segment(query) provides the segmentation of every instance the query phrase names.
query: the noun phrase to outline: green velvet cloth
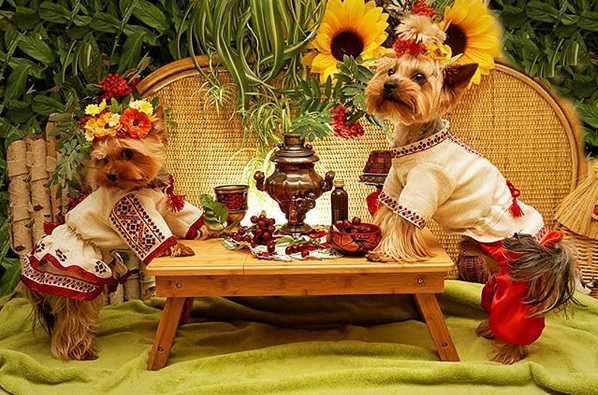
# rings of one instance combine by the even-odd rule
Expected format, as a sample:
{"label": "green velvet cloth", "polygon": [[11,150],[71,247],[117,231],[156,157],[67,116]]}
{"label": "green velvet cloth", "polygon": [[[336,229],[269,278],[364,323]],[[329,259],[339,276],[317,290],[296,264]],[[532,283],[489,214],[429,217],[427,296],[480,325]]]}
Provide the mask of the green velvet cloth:
{"label": "green velvet cloth", "polygon": [[530,347],[530,356],[510,367],[488,361],[491,342],[475,335],[475,327],[487,315],[479,306],[481,285],[457,281],[446,281],[446,293],[440,297],[441,306],[462,362],[440,362],[426,327],[419,319],[411,297],[404,295],[240,298],[197,298],[195,302],[190,322],[179,329],[166,367],[156,372],[146,371],[146,365],[164,300],[155,299],[147,303],[134,301],[103,309],[97,342],[100,359],[93,361],[57,361],[49,355],[49,337],[39,327],[32,333],[31,306],[17,293],[0,301],[0,391],[12,394],[126,394],[460,394],[537,394],[541,393],[598,394],[598,300],[581,295],[572,320],[556,314],[548,314],[546,328],[541,338]]}

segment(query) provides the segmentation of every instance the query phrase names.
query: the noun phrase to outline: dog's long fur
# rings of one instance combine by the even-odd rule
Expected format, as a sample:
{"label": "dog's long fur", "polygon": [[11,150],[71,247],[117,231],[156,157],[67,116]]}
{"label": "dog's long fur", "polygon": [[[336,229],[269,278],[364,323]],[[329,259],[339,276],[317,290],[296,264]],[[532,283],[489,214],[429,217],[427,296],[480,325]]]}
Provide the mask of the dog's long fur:
{"label": "dog's long fur", "polygon": [[[442,130],[441,117],[453,108],[469,84],[478,65],[443,66],[437,61],[423,55],[411,56],[406,55],[396,58],[384,58],[378,64],[376,74],[369,83],[365,92],[368,112],[395,122],[394,147],[408,145],[433,135]],[[503,241],[505,249],[521,254],[520,258],[510,264],[513,282],[523,281],[529,284],[529,291],[523,303],[531,306],[530,315],[538,316],[555,309],[566,309],[573,298],[576,283],[573,252],[563,243],[544,247],[531,235],[516,235]],[[429,259],[430,251],[425,243],[420,229],[382,204],[374,217],[374,222],[380,226],[383,234],[382,240],[376,249],[367,255],[368,259],[375,261],[423,261]],[[527,347],[505,343],[494,337],[487,320],[478,327],[478,335],[494,339],[495,349],[489,358],[508,365],[527,356]],[[467,240],[478,252],[482,251],[473,239]]]}
{"label": "dog's long fur", "polygon": [[[168,182],[168,174],[163,167],[165,161],[167,141],[165,125],[162,112],[159,108],[156,113],[161,119],[155,122],[148,136],[142,139],[108,137],[94,142],[88,174],[88,180],[93,188],[102,187],[131,191],[141,188],[157,186]],[[73,299],[42,292],[38,292],[24,287],[26,296],[32,304],[37,319],[51,337],[51,354],[58,359],[92,360],[97,358],[94,343],[94,339],[98,328],[99,314],[103,298],[99,297],[90,301]],[[187,256],[194,255],[194,250],[179,241],[163,253],[164,255],[177,256]]]}

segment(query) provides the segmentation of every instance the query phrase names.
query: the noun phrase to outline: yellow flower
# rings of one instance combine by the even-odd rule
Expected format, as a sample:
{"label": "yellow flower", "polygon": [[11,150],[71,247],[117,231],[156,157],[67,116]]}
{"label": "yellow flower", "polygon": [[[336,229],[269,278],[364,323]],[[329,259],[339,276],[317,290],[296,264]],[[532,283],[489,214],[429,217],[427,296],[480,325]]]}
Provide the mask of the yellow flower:
{"label": "yellow flower", "polygon": [[151,103],[145,100],[134,100],[129,103],[129,108],[136,109],[141,112],[151,117],[154,111],[153,107]]}
{"label": "yellow flower", "polygon": [[[108,136],[115,137],[122,126],[118,119],[113,115],[118,115],[107,111],[94,120],[90,126],[92,129],[94,136],[99,138]],[[86,124],[86,129],[88,128],[87,124],[91,123]]]}
{"label": "yellow flower", "polygon": [[440,25],[447,35],[445,43],[451,47],[453,56],[462,55],[455,61],[459,64],[474,63],[479,65],[471,83],[480,84],[481,75],[488,75],[490,69],[494,68],[494,58],[498,57],[500,53],[501,43],[500,39],[501,29],[497,21],[488,11],[482,0],[456,0],[453,6],[445,9],[444,18]]}
{"label": "yellow flower", "polygon": [[311,71],[320,74],[320,80],[323,84],[329,76],[338,72],[337,63],[343,61],[343,55],[348,55],[355,58],[360,56],[364,60],[382,56],[386,50],[381,46],[387,37],[385,30],[388,25],[386,21],[388,17],[381,7],[376,7],[374,0],[365,3],[365,0],[329,0],[323,18],[316,37],[310,44],[310,48],[315,48],[317,52],[309,52],[303,59],[303,63],[312,67]]}
{"label": "yellow flower", "polygon": [[91,104],[86,106],[85,110],[85,114],[88,115],[95,116],[102,112],[106,107],[106,103],[105,98],[99,105],[95,104]]}

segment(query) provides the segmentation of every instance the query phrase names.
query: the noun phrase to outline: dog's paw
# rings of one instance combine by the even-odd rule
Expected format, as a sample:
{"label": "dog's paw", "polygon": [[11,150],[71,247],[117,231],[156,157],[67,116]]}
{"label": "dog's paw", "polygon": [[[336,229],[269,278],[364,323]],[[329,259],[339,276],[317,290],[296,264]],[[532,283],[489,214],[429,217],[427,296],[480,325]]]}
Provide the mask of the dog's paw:
{"label": "dog's paw", "polygon": [[476,330],[477,335],[483,337],[487,339],[494,340],[495,338],[490,329],[488,320],[485,320],[481,322],[480,323]]}
{"label": "dog's paw", "polygon": [[380,252],[368,252],[370,253],[366,254],[366,258],[370,261],[377,262],[390,262],[395,260],[392,257],[387,254]]}
{"label": "dog's paw", "polygon": [[195,255],[194,250],[190,247],[182,243],[178,242],[175,245],[170,248],[170,251],[169,255],[173,257],[176,257],[191,256]]}

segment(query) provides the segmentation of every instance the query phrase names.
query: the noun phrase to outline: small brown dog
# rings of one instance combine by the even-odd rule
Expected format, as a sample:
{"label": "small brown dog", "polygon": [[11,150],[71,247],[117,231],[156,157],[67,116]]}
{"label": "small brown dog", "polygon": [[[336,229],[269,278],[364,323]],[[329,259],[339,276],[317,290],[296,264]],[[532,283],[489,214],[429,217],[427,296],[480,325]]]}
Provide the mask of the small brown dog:
{"label": "small brown dog", "polygon": [[[500,270],[485,287],[483,305],[490,313],[490,318],[479,326],[479,334],[496,339],[492,360],[511,364],[527,355],[525,346],[538,339],[544,324],[543,314],[554,309],[563,308],[572,300],[576,281],[575,259],[557,232],[547,232],[541,215],[533,208],[517,200],[519,193],[488,160],[449,132],[449,123],[441,117],[457,103],[477,69],[477,64],[450,65],[442,63],[432,57],[420,53],[415,55],[402,54],[395,58],[380,59],[376,73],[365,90],[368,112],[395,122],[393,163],[380,197],[381,205],[374,218],[383,233],[382,242],[366,257],[374,261],[423,261],[431,256],[420,231],[432,217],[445,231],[466,236],[468,248],[476,250],[495,260]],[[418,18],[417,23],[403,28],[405,38],[426,42],[416,34],[423,19]],[[433,33],[432,42],[442,41],[442,34]]]}
{"label": "small brown dog", "polygon": [[[99,295],[108,287],[116,285],[127,277],[127,269],[117,251],[131,250],[146,264],[159,255],[184,256],[194,255],[194,251],[174,238],[196,238],[202,236],[203,214],[201,210],[185,202],[182,196],[173,194],[172,179],[163,168],[166,151],[166,130],[162,112],[159,108],[142,136],[135,130],[129,132],[124,127],[114,136],[93,137],[92,145],[90,179],[96,189],[66,215],[65,222],[39,241],[31,252],[22,259],[22,282],[27,286],[26,294],[33,304],[38,319],[51,336],[51,353],[55,358],[84,360],[97,359],[93,339],[98,327],[99,310],[101,306]],[[128,113],[133,128],[148,118],[135,111]],[[125,122],[126,109],[120,120]],[[121,124],[115,121],[109,127]]]}

